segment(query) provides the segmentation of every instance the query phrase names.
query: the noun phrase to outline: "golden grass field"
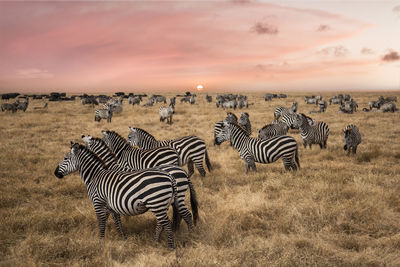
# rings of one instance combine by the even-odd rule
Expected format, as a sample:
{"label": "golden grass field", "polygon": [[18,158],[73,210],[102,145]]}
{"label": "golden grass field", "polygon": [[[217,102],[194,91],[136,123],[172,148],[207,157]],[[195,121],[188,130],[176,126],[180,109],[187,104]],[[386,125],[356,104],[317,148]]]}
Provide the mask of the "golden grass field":
{"label": "golden grass field", "polygon": [[[267,165],[257,164],[258,172],[245,175],[245,166],[238,153],[227,142],[218,147],[213,145],[213,127],[215,122],[224,119],[227,111],[215,107],[215,93],[211,104],[205,102],[205,93],[200,93],[194,105],[177,103],[172,125],[159,122],[158,103],[152,107],[130,106],[125,99],[123,114],[115,115],[111,123],[94,121],[94,109],[82,105],[79,99],[74,102],[49,102],[48,111],[33,110],[35,106],[43,106],[43,100],[31,100],[26,113],[0,113],[0,219],[0,266],[60,265],[77,266],[274,266],[314,265],[323,266],[400,266],[400,113],[361,112],[370,100],[376,100],[381,93],[351,93],[359,105],[358,113],[352,114],[339,114],[337,105],[329,105],[325,114],[310,114],[314,119],[326,121],[330,128],[327,151],[314,144],[312,150],[303,148],[299,132],[290,129],[289,134],[298,140],[301,170],[294,173],[285,172],[281,160]],[[99,240],[97,221],[83,183],[77,173],[58,179],[52,174],[70,147],[70,139],[82,143],[81,134],[88,134],[102,138],[101,129],[115,130],[125,137],[129,134],[128,126],[144,128],[158,139],[170,139],[186,135],[197,135],[205,140],[214,170],[203,179],[196,170],[192,179],[198,194],[200,219],[194,233],[188,233],[185,222],[176,234],[177,250],[168,251],[164,232],[160,243],[153,244],[156,217],[149,212],[140,216],[122,218],[123,227],[128,238],[122,241],[109,217],[105,240]],[[274,108],[278,105],[290,107],[293,101],[299,101],[299,112],[306,112],[317,107],[303,103],[304,93],[288,93],[288,98],[265,102],[262,93],[249,93],[249,103],[256,103],[246,110],[250,115],[254,138],[257,129],[272,121]],[[356,156],[346,157],[343,148],[342,129],[351,122],[359,127],[363,139]],[[327,99],[335,93],[325,93],[323,98]],[[381,94],[400,96],[398,92]]]}

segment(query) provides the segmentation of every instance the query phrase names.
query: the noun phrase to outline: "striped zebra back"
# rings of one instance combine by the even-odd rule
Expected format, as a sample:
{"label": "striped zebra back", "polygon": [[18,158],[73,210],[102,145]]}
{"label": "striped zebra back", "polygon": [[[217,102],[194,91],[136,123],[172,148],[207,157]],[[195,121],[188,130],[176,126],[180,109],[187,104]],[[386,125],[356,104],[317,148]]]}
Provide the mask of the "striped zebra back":
{"label": "striped zebra back", "polygon": [[343,131],[345,145],[350,146],[355,146],[361,143],[361,135],[359,130],[357,126],[352,124],[350,124],[345,127]]}
{"label": "striped zebra back", "polygon": [[113,131],[102,131],[103,135],[104,135],[103,139],[105,142],[116,155],[119,160],[119,162],[132,168],[133,169],[138,169],[151,168],[157,166],[170,164],[175,165],[179,165],[179,157],[176,151],[169,147],[158,147],[150,149],[138,149],[131,146],[127,140],[123,138],[117,133]]}

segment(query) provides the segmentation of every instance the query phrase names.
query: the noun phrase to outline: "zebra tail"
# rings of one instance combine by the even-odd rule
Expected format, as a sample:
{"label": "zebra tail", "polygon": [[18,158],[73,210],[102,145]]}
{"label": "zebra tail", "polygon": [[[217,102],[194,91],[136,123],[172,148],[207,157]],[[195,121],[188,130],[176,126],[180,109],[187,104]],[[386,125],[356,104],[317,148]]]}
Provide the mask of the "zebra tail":
{"label": "zebra tail", "polygon": [[207,149],[205,151],[205,160],[208,170],[211,171],[212,169],[212,167],[208,156]]}
{"label": "zebra tail", "polygon": [[177,184],[175,178],[171,175],[168,173],[169,176],[171,181],[173,192],[173,196],[172,194],[173,199],[171,203],[173,207],[173,223],[172,221],[173,229],[176,230],[179,228],[181,217],[178,211],[179,204],[178,201],[177,192],[178,192],[177,188]]}
{"label": "zebra tail", "polygon": [[198,206],[197,195],[193,185],[189,177],[188,180],[190,192],[190,198],[191,206],[193,217],[193,221],[194,225],[196,225],[198,218]]}
{"label": "zebra tail", "polygon": [[300,166],[298,154],[298,147],[296,147],[295,156],[295,160],[298,167],[300,170]]}

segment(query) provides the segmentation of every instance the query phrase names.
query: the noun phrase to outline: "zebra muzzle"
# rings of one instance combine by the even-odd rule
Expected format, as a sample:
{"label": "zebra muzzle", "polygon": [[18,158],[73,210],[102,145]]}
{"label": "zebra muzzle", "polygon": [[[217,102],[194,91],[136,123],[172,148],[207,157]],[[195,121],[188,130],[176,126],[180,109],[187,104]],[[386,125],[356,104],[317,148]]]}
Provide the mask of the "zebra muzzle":
{"label": "zebra muzzle", "polygon": [[58,165],[54,172],[54,175],[58,178],[60,179],[63,178],[63,175],[60,171],[59,173],[59,168]]}

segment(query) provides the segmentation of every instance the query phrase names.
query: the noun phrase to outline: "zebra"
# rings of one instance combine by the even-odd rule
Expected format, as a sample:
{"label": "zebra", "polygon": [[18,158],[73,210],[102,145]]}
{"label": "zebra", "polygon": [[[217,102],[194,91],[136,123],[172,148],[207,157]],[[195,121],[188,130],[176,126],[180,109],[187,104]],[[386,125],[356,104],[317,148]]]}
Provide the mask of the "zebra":
{"label": "zebra", "polygon": [[156,96],[155,98],[155,102],[157,103],[160,102],[164,102],[162,103],[166,104],[166,97],[164,96]]}
{"label": "zebra", "polygon": [[212,96],[209,96],[207,93],[206,97],[206,101],[209,103],[213,102],[212,101]]}
{"label": "zebra", "polygon": [[232,100],[226,101],[222,103],[222,105],[223,109],[227,108],[231,108],[236,109],[237,105],[237,103],[236,99],[234,99]]}
{"label": "zebra", "polygon": [[144,213],[149,210],[155,214],[157,221],[155,236],[155,241],[159,240],[162,230],[165,229],[168,237],[168,248],[175,249],[175,242],[170,220],[167,215],[167,212],[171,203],[177,204],[177,187],[176,182],[170,174],[160,169],[148,169],[135,172],[128,172],[109,170],[101,159],[95,154],[80,144],[71,142],[71,151],[67,153],[54,172],[55,176],[60,179],[69,174],[78,171],[87,188],[89,198],[93,204],[98,221],[100,239],[104,238],[107,219],[111,212],[116,228],[123,239],[125,237],[122,226],[120,215],[127,215],[134,216]]}
{"label": "zebra", "polygon": [[[274,120],[278,120],[280,117],[284,118],[282,117],[286,114],[295,114],[297,110],[298,106],[298,104],[299,103],[295,102],[291,105],[293,106],[289,109],[281,106],[276,107],[274,111]],[[288,125],[289,127],[291,126],[289,125]]]}
{"label": "zebra", "polygon": [[258,138],[263,140],[272,138],[273,137],[282,135],[286,135],[288,131],[288,127],[284,122],[280,121],[275,121],[271,124],[265,125],[258,133]]}
{"label": "zebra", "polygon": [[174,107],[175,106],[171,105],[167,107],[163,106],[162,105],[159,109],[160,118],[160,122],[162,122],[166,119],[168,124],[172,124],[172,119],[174,112]]}
{"label": "zebra", "polygon": [[128,104],[132,104],[133,106],[137,104],[138,106],[142,100],[142,96],[136,96],[130,95],[132,96],[129,96],[128,100]]}
{"label": "zebra", "polygon": [[17,109],[18,104],[14,103],[10,104],[11,103],[5,103],[1,104],[1,106],[2,112],[7,111],[12,111],[12,113],[14,113],[18,110]]}
{"label": "zebra", "polygon": [[247,99],[239,99],[238,102],[238,108],[241,109],[245,107],[248,108],[249,105]]}
{"label": "zebra", "polygon": [[171,99],[170,97],[170,105],[171,105],[175,106],[176,102],[176,97],[172,97]]}
{"label": "zebra", "polygon": [[[155,167],[165,171],[172,175],[176,181],[177,185],[177,189],[178,205],[179,214],[184,214],[184,219],[188,226],[189,230],[193,230],[193,223],[194,221],[195,226],[198,218],[198,203],[195,190],[193,185],[186,171],[182,168],[178,166],[172,165],[164,165]],[[125,167],[119,164],[116,156],[102,139],[93,137],[89,135],[88,136],[82,135],[82,139],[86,145],[86,149],[87,148],[94,153],[101,159],[103,160],[108,169],[112,170],[129,171],[138,171],[129,167]],[[188,186],[190,191],[190,199],[193,215],[193,221],[192,223],[192,217],[185,204],[184,201],[186,193]],[[172,220],[174,221],[173,227],[175,231],[179,226],[179,221]],[[178,216],[177,212],[174,208],[174,216]]]}
{"label": "zebra", "polygon": [[151,96],[143,106],[153,106],[155,101],[156,100],[152,97]]}
{"label": "zebra", "polygon": [[189,101],[190,104],[195,104],[195,97],[196,96],[192,95]]}
{"label": "zebra", "polygon": [[107,122],[110,123],[111,123],[113,112],[111,109],[103,109],[105,108],[101,109],[95,110],[95,121],[96,121],[100,122],[102,118],[103,119],[107,119]]}
{"label": "zebra", "polygon": [[347,150],[347,156],[351,155],[350,154],[350,150],[352,150],[353,154],[356,154],[357,148],[357,147],[361,142],[361,136],[358,127],[352,124],[350,124],[345,127],[343,131],[344,137],[344,150]]}
{"label": "zebra", "polygon": [[391,103],[385,103],[382,105],[380,110],[383,112],[394,112],[398,110],[396,107],[395,103],[389,102]]}
{"label": "zebra", "polygon": [[182,103],[190,102],[191,96],[192,95],[186,95],[188,96],[184,96],[180,101]]}
{"label": "zebra", "polygon": [[246,111],[245,113],[240,113],[240,115],[241,115],[239,120],[238,123],[245,131],[248,137],[249,136],[250,136],[252,132],[251,127],[250,118],[249,120],[249,115]]}
{"label": "zebra", "polygon": [[188,174],[190,178],[194,171],[193,163],[203,178],[206,174],[205,170],[203,166],[203,159],[205,159],[205,162],[209,171],[212,169],[210,161],[208,155],[205,142],[200,138],[196,136],[185,136],[177,139],[169,140],[157,141],[151,134],[140,128],[135,128],[129,127],[130,131],[127,140],[134,146],[138,146],[143,149],[155,149],[161,146],[168,146],[173,149],[177,152],[179,156],[180,166],[187,164],[188,166]]}
{"label": "zebra", "polygon": [[303,142],[304,148],[306,148],[308,144],[311,150],[312,144],[319,144],[321,149],[327,147],[327,141],[329,134],[329,129],[328,125],[324,122],[316,122],[312,125],[308,124],[307,117],[303,114],[299,114],[297,117],[296,123],[300,130],[300,134],[302,138]]}
{"label": "zebra", "polygon": [[262,139],[248,137],[243,129],[238,125],[226,122],[224,122],[224,126],[221,132],[217,136],[215,141],[218,145],[225,141],[230,140],[232,146],[237,149],[241,158],[246,162],[246,173],[247,175],[250,167],[257,172],[255,162],[262,163],[270,163],[274,162],[280,158],[282,158],[286,170],[297,170],[300,166],[298,156],[298,148],[296,140],[290,136],[277,136],[267,140],[260,140]]}
{"label": "zebra", "polygon": [[25,102],[19,102],[19,100],[16,101],[17,105],[17,110],[22,110],[24,113],[28,107],[29,103],[29,97],[28,99],[27,97]]}
{"label": "zebra", "polygon": [[126,139],[122,138],[119,134],[114,131],[102,131],[103,136],[103,140],[116,156],[119,161],[119,163],[132,169],[143,169],[150,168],[158,166],[171,164],[172,165],[177,165],[180,163],[178,154],[175,150],[169,147],[165,146],[149,149],[139,149],[134,147],[130,145]]}

